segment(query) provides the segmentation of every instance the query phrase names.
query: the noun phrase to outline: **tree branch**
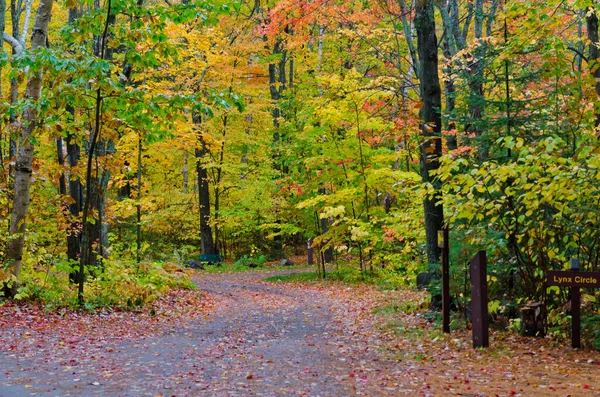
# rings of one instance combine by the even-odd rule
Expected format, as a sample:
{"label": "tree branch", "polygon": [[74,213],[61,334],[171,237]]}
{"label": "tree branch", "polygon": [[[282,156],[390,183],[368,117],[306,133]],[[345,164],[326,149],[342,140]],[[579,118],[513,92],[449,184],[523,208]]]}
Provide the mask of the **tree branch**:
{"label": "tree branch", "polygon": [[589,62],[587,57],[578,49],[572,46],[567,46],[567,50],[568,49],[574,52],[580,57],[587,63]]}
{"label": "tree branch", "polygon": [[19,40],[18,40],[9,34],[5,32],[3,34],[3,40],[7,43],[14,49],[15,53],[19,53],[23,51],[24,47]]}
{"label": "tree branch", "polygon": [[25,41],[27,33],[29,29],[29,25],[31,18],[31,12],[33,1],[31,0],[26,0],[25,7],[25,17],[21,34],[21,38],[20,36],[19,41],[23,47],[24,45],[25,47]]}

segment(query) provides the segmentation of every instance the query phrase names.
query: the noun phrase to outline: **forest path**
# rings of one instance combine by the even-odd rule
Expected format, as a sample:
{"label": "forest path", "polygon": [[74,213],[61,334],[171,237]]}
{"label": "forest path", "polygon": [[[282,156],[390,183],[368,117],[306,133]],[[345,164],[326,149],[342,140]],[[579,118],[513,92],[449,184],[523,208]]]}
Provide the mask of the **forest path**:
{"label": "forest path", "polygon": [[[193,277],[201,292],[177,291],[153,303],[155,310],[138,313],[43,313],[31,306],[0,305],[0,397],[63,396],[109,397],[170,396],[312,396],[459,396],[468,397],[491,396],[600,396],[600,352],[575,351],[567,346],[557,346],[551,339],[525,338],[506,333],[492,333],[490,349],[478,350],[472,349],[469,330],[459,329],[445,336],[414,309],[427,302],[425,295],[412,290],[384,291],[371,286],[336,283],[291,283],[263,281],[266,276],[282,275],[300,270],[220,274],[197,273]],[[375,309],[391,303],[397,308],[373,313]]]}
{"label": "forest path", "polygon": [[[40,346],[36,349],[17,348],[0,356],[0,397],[39,396],[289,396],[296,395],[319,396],[387,395],[414,394],[411,389],[402,389],[393,379],[400,371],[395,362],[383,359],[364,335],[354,335],[353,325],[362,314],[372,310],[351,299],[356,292],[343,287],[333,289],[314,285],[302,286],[261,281],[264,277],[278,273],[261,271],[235,274],[200,274],[194,278],[201,291],[214,299],[215,305],[205,317],[182,324],[174,324],[159,335],[148,335],[141,338],[104,338],[100,349],[85,345],[90,339],[75,342],[77,347],[59,348],[66,343],[48,327],[44,332],[44,343],[54,346]],[[13,331],[14,343],[19,345],[19,338],[30,337],[28,330]],[[346,294],[346,299],[340,299],[340,294]]]}

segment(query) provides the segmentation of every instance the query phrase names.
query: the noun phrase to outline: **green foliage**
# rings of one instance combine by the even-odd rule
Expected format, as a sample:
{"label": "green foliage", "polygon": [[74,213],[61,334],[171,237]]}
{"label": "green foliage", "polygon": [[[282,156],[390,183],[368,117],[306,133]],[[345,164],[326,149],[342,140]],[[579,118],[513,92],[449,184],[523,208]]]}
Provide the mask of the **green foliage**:
{"label": "green foliage", "polygon": [[265,281],[274,282],[299,282],[299,283],[316,281],[320,280],[319,274],[312,272],[299,272],[297,273],[291,273],[283,275],[273,276],[265,278]]}
{"label": "green foliage", "polygon": [[584,346],[588,346],[596,350],[600,350],[600,314],[596,313],[596,314],[589,315],[582,318],[582,342]]}
{"label": "green foliage", "polygon": [[264,265],[268,258],[267,255],[260,253],[257,248],[252,246],[250,255],[242,255],[235,263],[236,266],[243,266],[247,267],[249,266],[256,267],[260,267]]}
{"label": "green foliage", "polygon": [[[133,265],[119,261],[104,261],[104,271],[95,277],[88,276],[86,283],[86,295],[85,308],[92,311],[100,309],[119,310],[130,310],[138,308],[155,299],[170,289],[175,288],[195,288],[184,270],[177,265],[157,263]],[[77,286],[69,282],[68,274],[79,264],[59,261],[35,264],[28,260],[19,284],[18,293],[15,298],[19,300],[41,302],[49,309],[55,309],[61,307],[76,309],[78,304],[77,299]]]}
{"label": "green foliage", "polygon": [[[488,284],[491,302],[510,300],[512,305],[520,305],[530,300],[545,302],[548,312],[548,331],[551,336],[558,339],[567,337],[570,322],[565,314],[566,288],[546,287],[546,271],[568,269],[570,257],[580,257],[582,270],[597,271],[600,264],[594,248],[600,241],[599,204],[597,198],[600,192],[599,156],[596,143],[581,145],[573,155],[565,141],[557,137],[549,137],[531,144],[520,138],[504,138],[497,145],[512,150],[513,158],[478,162],[472,159],[445,156],[438,175],[444,183],[444,204],[454,228],[454,244],[467,244],[473,254],[478,249],[488,249]],[[598,306],[593,298],[583,311],[593,324]],[[520,328],[519,322],[513,321],[512,329]]]}
{"label": "green foliage", "polygon": [[591,146],[583,146],[575,156],[567,156],[566,143],[559,138],[548,138],[527,146],[522,139],[505,138],[502,143],[516,154],[514,160],[506,162],[488,161],[478,164],[463,158],[456,159],[448,156],[443,160],[439,175],[440,179],[445,182],[444,203],[458,231],[462,233],[464,241],[475,247],[488,250],[498,262],[498,268],[507,274],[514,271],[525,296],[538,300],[546,297],[545,272],[550,269],[562,269],[571,257],[577,256],[583,260],[585,269],[598,268],[597,258],[589,248],[596,246],[600,239],[598,218],[594,215],[599,210],[596,198],[600,188],[598,181],[598,157]]}

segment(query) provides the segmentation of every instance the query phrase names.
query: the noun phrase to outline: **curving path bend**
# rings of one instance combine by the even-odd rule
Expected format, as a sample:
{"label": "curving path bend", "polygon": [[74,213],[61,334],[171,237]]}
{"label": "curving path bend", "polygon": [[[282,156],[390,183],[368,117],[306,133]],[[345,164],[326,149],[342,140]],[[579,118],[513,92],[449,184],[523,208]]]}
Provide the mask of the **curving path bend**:
{"label": "curving path bend", "polygon": [[376,332],[365,334],[357,324],[360,312],[371,309],[360,306],[349,292],[346,298],[339,296],[340,287],[296,286],[285,283],[264,283],[263,278],[277,273],[265,271],[233,274],[198,274],[196,281],[201,291],[212,296],[217,303],[212,312],[205,318],[182,325],[174,324],[161,334],[134,340],[115,340],[104,347],[104,354],[84,360],[75,357],[72,350],[48,349],[46,354],[31,355],[0,352],[0,397],[51,396],[254,396],[391,396],[420,394],[419,385],[402,386],[403,364],[386,358],[377,348]]}

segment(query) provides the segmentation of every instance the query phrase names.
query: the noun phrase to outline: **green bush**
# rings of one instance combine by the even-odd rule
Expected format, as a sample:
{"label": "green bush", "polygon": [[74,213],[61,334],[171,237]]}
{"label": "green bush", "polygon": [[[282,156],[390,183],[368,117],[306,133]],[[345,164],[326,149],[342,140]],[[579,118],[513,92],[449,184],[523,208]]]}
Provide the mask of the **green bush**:
{"label": "green bush", "polygon": [[[104,265],[104,270],[93,277],[89,276],[84,285],[85,308],[89,310],[106,309],[132,310],[138,308],[151,301],[173,288],[195,288],[188,275],[181,267],[169,263],[165,264],[158,263],[133,265],[129,263],[119,261],[105,260]],[[76,264],[65,262],[49,263],[43,267],[35,267],[26,261],[23,269],[16,299],[24,301],[35,301],[43,304],[51,310],[59,307],[78,308],[77,295],[77,285],[70,282],[68,275]]]}

